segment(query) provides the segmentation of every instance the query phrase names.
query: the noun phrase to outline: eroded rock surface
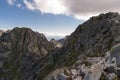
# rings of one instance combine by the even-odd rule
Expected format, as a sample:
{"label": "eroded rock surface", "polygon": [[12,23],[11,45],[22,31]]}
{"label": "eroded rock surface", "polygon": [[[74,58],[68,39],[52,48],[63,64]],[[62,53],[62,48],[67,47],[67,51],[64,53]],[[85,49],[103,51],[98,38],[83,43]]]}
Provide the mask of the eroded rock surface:
{"label": "eroded rock surface", "polygon": [[49,42],[44,35],[37,32],[35,32],[28,28],[14,28],[14,29],[8,32],[3,33],[0,40],[0,75],[0,80],[39,80],[39,75],[43,74],[39,71],[43,69],[44,69],[43,66],[45,67],[44,64],[44,63],[41,59],[43,58],[48,54],[49,50],[53,49],[53,46]]}

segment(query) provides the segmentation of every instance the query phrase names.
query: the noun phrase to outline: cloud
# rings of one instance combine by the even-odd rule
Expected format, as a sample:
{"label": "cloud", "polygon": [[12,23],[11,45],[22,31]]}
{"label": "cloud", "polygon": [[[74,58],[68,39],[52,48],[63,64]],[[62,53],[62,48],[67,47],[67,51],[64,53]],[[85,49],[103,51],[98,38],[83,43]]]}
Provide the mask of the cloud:
{"label": "cloud", "polygon": [[23,1],[27,8],[31,10],[35,10],[36,9],[36,5],[35,7],[34,2],[31,2],[27,0],[23,0]]}
{"label": "cloud", "polygon": [[71,35],[69,34],[64,34],[66,33],[62,34],[64,33],[53,32],[55,33],[51,32],[40,32],[42,33],[46,36],[48,40],[50,40],[54,38],[54,39],[58,40],[63,38],[68,35]]}
{"label": "cloud", "polygon": [[20,8],[22,7],[22,4],[17,4],[16,6]]}
{"label": "cloud", "polygon": [[120,4],[119,6],[120,0],[68,0],[64,2],[64,4],[67,8],[67,13],[68,11],[69,15],[73,15],[75,17],[79,19],[80,18],[87,18],[88,17],[89,19],[90,16],[97,15],[101,13],[105,13],[111,11],[119,11],[120,13]]}
{"label": "cloud", "polygon": [[64,1],[60,0],[51,0],[53,1],[49,0],[33,0],[31,1],[27,0],[23,0],[23,1],[28,9],[33,10],[38,10],[42,13],[46,13],[59,14],[64,14],[65,10],[65,8],[63,4],[61,3]]}
{"label": "cloud", "polygon": [[16,0],[7,0],[8,4],[11,5],[11,6],[15,4]]}
{"label": "cloud", "polygon": [[[40,11],[42,14],[49,13],[57,15],[61,14],[74,17],[74,18],[79,19],[85,19],[85,20],[94,15],[97,15],[101,13],[104,13],[112,11],[114,12],[118,11],[116,12],[120,12],[120,0],[23,0],[24,5],[25,3],[26,8],[33,11],[36,10]],[[8,0],[9,5],[10,4],[14,4],[14,1],[16,0]]]}
{"label": "cloud", "polygon": [[65,34],[56,32],[52,33],[54,32],[41,32],[44,34],[48,37],[50,36],[54,36],[65,37],[66,35],[70,35],[69,34]]}

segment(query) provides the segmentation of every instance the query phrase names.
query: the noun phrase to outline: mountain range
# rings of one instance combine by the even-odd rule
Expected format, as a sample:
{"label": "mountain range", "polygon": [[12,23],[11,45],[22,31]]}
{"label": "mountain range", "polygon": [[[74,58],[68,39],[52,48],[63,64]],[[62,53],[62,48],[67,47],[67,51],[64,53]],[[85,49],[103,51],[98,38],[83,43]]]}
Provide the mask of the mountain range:
{"label": "mountain range", "polygon": [[[57,80],[57,79],[53,78],[59,76],[60,71],[56,71],[59,70],[64,70],[74,68],[75,70],[76,66],[75,68],[76,65],[81,65],[81,63],[80,64],[76,64],[79,60],[94,57],[105,57],[106,53],[106,52],[110,52],[111,56],[111,58],[115,57],[117,67],[120,67],[120,61],[119,63],[120,57],[120,44],[119,46],[120,40],[120,14],[116,12],[110,12],[105,14],[101,14],[98,16],[94,16],[92,17],[87,21],[82,24],[79,25],[73,33],[69,36],[68,36],[63,39],[59,40],[58,41],[53,39],[50,41],[48,41],[44,34],[32,31],[31,29],[27,28],[19,28],[17,27],[12,30],[6,31],[4,31],[0,30],[0,80]],[[120,75],[120,71],[118,70],[117,69],[117,73],[113,72],[117,75],[117,80],[119,80]],[[58,80],[76,80],[74,79],[68,79],[63,75],[61,76],[65,78],[64,79],[58,78]],[[99,80],[106,80],[101,74],[100,78],[102,78]],[[92,80],[89,78],[84,78],[84,80]],[[84,64],[87,62],[83,62],[82,64]],[[79,78],[78,80],[83,80]],[[95,79],[93,78],[93,80],[97,80]]]}

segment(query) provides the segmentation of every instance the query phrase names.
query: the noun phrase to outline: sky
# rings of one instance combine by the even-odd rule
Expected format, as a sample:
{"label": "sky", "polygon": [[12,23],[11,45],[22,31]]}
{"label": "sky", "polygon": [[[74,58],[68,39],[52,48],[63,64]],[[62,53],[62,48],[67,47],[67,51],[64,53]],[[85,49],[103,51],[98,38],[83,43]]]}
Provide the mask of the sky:
{"label": "sky", "polygon": [[120,0],[0,0],[0,29],[4,30],[11,29],[15,27],[27,27],[44,34],[49,38],[53,37],[54,38],[59,39],[57,38],[61,38],[67,35],[69,35],[76,29],[79,24],[81,24],[87,20],[92,16],[95,16],[101,13],[104,13],[112,11],[113,12],[120,12]]}

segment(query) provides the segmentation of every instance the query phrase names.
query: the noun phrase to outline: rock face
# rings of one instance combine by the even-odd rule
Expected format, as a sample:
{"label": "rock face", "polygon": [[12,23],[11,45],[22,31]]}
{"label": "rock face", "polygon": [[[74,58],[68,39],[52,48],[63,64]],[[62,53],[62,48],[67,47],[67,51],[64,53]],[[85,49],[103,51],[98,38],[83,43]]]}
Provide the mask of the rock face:
{"label": "rock face", "polygon": [[25,28],[15,28],[9,32],[6,32],[2,34],[0,41],[0,74],[3,74],[1,75],[0,76],[0,80],[37,80],[39,79],[40,71],[41,69],[42,71],[43,64],[41,59],[45,57],[52,48],[53,50],[53,47],[51,43],[49,43],[44,35],[37,32],[32,31],[31,29]]}
{"label": "rock face", "polygon": [[[116,44],[118,45],[113,46],[110,52],[111,52],[111,58],[114,58],[112,57],[116,58],[116,63],[119,68],[120,68],[120,48],[120,44]],[[120,78],[120,69],[117,71],[117,74]]]}
{"label": "rock face", "polygon": [[[109,51],[111,48],[112,47],[117,44],[120,43],[120,15],[117,13],[109,12],[111,13],[101,14],[98,16],[92,17],[87,21],[81,25],[79,25],[75,31],[75,32],[72,33],[68,38],[64,44],[64,46],[63,46],[61,54],[63,53],[64,59],[63,59],[65,63],[66,60],[66,63],[70,61],[68,60],[74,60],[72,61],[71,62],[72,65],[72,62],[76,61],[75,57],[86,56],[84,55],[91,56],[103,56],[105,52]],[[67,55],[66,57],[64,56]],[[70,64],[69,62],[68,64]]]}
{"label": "rock face", "polygon": [[51,45],[52,43],[54,47],[57,48],[61,48],[62,46],[62,44],[58,41],[54,39],[51,39],[50,41]]}
{"label": "rock face", "polygon": [[120,65],[120,44],[116,44],[118,45],[113,46],[110,52],[111,52],[111,56],[112,58],[115,57],[117,61],[116,62],[119,67]]}
{"label": "rock face", "polygon": [[65,38],[59,39],[58,42],[60,42],[63,46],[65,42],[69,36],[65,36]]}
{"label": "rock face", "polygon": [[14,29],[9,32],[2,33],[4,34],[1,36],[1,42],[8,44],[9,42],[9,45],[10,43],[9,48],[10,46],[13,51],[17,49],[18,49],[18,52],[20,52],[24,51],[32,54],[33,55],[37,55],[35,56],[39,55],[37,56],[42,57],[46,55],[50,49],[51,48],[50,43],[49,43],[44,35],[37,32],[33,32],[31,29],[25,28],[16,28]]}
{"label": "rock face", "polygon": [[[56,65],[61,66],[61,65],[67,67],[65,66],[70,67],[72,64],[73,66],[75,62],[84,57],[84,58],[91,57],[103,57],[107,51],[110,51],[113,46],[119,44],[120,42],[120,14],[118,13],[111,12],[104,14],[100,14],[99,16],[91,17],[89,20],[82,24],[78,26],[76,30],[68,37],[63,46],[60,52],[53,54],[56,55],[56,59],[54,59]],[[119,55],[119,53],[118,47],[111,52],[112,53],[113,53],[113,56]],[[118,61],[116,60],[119,65],[119,60]],[[116,59],[119,59],[118,56]],[[114,53],[118,52],[116,53],[118,54],[114,54]]]}
{"label": "rock face", "polygon": [[0,30],[0,39],[1,37],[1,36],[4,31],[2,30]]}
{"label": "rock face", "polygon": [[0,37],[2,35],[3,31],[4,30],[0,30]]}

